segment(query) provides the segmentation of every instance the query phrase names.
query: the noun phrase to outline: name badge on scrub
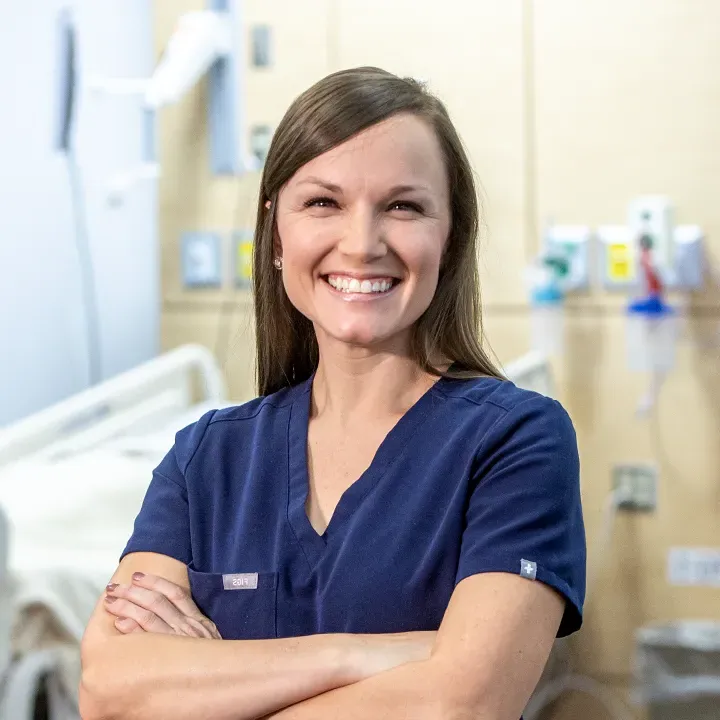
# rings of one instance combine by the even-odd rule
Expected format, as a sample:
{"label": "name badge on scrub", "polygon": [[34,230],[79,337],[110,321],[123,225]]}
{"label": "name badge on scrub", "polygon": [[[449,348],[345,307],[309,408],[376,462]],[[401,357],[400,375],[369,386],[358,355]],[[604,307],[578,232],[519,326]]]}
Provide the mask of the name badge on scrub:
{"label": "name badge on scrub", "polygon": [[227,574],[223,575],[223,586],[225,590],[253,590],[258,588],[258,573],[241,573],[239,574]]}

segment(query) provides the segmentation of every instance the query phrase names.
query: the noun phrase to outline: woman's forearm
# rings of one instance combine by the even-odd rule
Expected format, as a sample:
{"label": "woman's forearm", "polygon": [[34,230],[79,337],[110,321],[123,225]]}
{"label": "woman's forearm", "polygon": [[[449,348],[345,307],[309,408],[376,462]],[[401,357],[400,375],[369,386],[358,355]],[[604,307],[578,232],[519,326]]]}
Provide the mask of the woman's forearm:
{"label": "woman's forearm", "polygon": [[490,717],[479,712],[464,712],[450,703],[453,676],[450,668],[445,668],[432,660],[412,663],[396,668],[388,672],[307,700],[272,714],[265,720],[332,720],[336,718],[347,720],[454,720],[461,717],[486,720]]}
{"label": "woman's forearm", "polygon": [[321,635],[275,640],[225,641],[139,633],[125,636],[86,638],[83,645],[83,671],[80,695],[83,720],[224,720],[254,720],[321,694],[362,680],[399,665],[426,656],[429,645],[421,632],[384,636],[360,635]]}
{"label": "woman's forearm", "polygon": [[102,638],[102,645],[86,643],[83,648],[83,670],[80,695],[83,720],[171,720],[197,720],[208,718],[215,720],[251,720],[325,692],[360,680],[367,676],[363,666],[363,640],[352,636],[326,635],[287,639],[248,641],[225,641],[146,634]]}

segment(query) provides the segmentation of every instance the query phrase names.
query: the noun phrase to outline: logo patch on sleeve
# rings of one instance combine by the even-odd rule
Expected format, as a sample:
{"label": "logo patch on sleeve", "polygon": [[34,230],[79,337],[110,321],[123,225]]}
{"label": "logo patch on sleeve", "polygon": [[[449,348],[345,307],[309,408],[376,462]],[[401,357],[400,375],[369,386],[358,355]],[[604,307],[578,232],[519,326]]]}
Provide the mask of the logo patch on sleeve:
{"label": "logo patch on sleeve", "polygon": [[535,580],[537,572],[537,562],[531,561],[525,559],[521,559],[520,564],[520,575],[528,579]]}

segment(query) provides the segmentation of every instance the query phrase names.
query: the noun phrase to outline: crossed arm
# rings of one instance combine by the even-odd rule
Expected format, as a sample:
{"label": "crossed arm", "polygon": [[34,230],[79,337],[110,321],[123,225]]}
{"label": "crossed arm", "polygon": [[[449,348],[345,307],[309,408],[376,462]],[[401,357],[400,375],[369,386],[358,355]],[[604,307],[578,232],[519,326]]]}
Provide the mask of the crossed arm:
{"label": "crossed arm", "polygon": [[510,574],[488,573],[467,578],[457,586],[439,631],[431,657],[424,662],[406,664],[363,681],[313,698],[272,715],[277,720],[341,719],[350,720],[518,720],[542,673],[562,616],[563,602],[555,592],[546,586]]}
{"label": "crossed arm", "polygon": [[[430,652],[424,654],[411,647],[399,654],[372,636],[323,636],[261,641],[218,641],[203,637],[183,638],[145,633],[121,634],[101,600],[83,640],[83,679],[80,692],[82,720],[174,719],[255,720],[262,717],[283,720],[390,720],[518,720],[539,678],[550,651],[563,611],[563,599],[547,586],[509,574],[489,573],[468,577],[457,586]],[[112,581],[125,584],[136,570],[159,575],[188,588],[185,566],[165,556],[127,556]]]}

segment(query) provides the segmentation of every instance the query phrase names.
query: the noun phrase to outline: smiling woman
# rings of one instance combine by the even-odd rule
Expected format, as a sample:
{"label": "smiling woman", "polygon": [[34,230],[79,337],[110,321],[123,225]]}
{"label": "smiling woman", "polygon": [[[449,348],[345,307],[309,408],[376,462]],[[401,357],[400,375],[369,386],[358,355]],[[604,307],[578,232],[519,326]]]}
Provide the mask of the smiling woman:
{"label": "smiling woman", "polygon": [[119,566],[88,627],[83,645],[83,718],[298,718],[381,718],[517,720],[539,678],[555,637],[580,628],[585,587],[585,545],[575,433],[566,412],[553,400],[520,389],[502,378],[482,349],[476,246],[478,206],[470,165],[444,106],[416,83],[373,68],[359,68],[326,77],[296,100],[277,129],[266,161],[258,207],[253,278],[257,324],[259,398],[245,405],[211,412],[183,431],[156,470]]}
{"label": "smiling woman", "polygon": [[[376,68],[360,68],[331,75],[300,96],[291,106],[276,131],[264,169],[258,212],[254,262],[259,392],[265,394],[310,376],[318,365],[317,318],[295,303],[321,301],[322,294],[308,294],[308,272],[315,272],[313,283],[336,274],[343,285],[384,273],[393,283],[392,300],[365,308],[365,320],[356,319],[357,330],[372,334],[358,337],[358,342],[378,341],[398,323],[405,325],[396,341],[409,343],[409,350],[417,366],[434,375],[452,363],[455,376],[466,374],[500,376],[482,348],[477,258],[478,204],[473,172],[460,139],[443,104],[412,79],[399,78]],[[307,263],[323,254],[322,263],[310,271],[294,272],[296,262]],[[369,312],[384,318],[385,328],[369,329]],[[282,280],[269,272],[278,256],[283,258]],[[314,312],[332,312],[332,305],[318,306]],[[361,308],[345,304],[344,312],[362,312]]]}
{"label": "smiling woman", "polygon": [[[374,125],[305,164],[282,188],[277,197],[275,255],[283,258],[283,288],[292,307],[313,324],[318,343],[331,347],[340,342],[390,353],[406,353],[412,328],[433,300],[451,225],[447,175],[443,155],[435,133],[425,121],[411,114],[400,114]],[[442,357],[427,358],[436,364]]]}

